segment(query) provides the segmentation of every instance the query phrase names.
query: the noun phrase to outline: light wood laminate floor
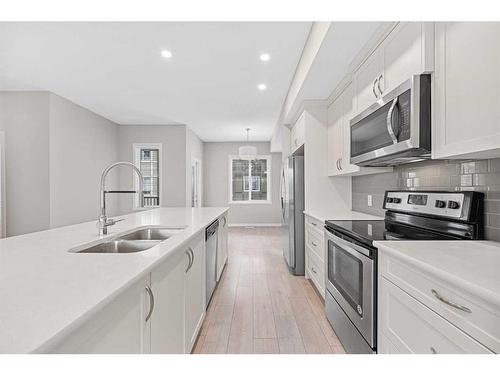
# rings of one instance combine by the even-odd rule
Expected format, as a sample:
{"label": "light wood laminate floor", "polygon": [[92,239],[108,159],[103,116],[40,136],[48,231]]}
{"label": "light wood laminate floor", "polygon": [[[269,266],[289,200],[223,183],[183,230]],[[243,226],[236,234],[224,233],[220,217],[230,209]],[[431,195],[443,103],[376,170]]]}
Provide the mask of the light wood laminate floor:
{"label": "light wood laminate floor", "polygon": [[200,353],[340,353],[344,353],[342,346],[328,322],[324,313],[323,301],[310,282],[303,277],[290,275],[284,262],[281,249],[279,228],[229,228],[229,260],[220,282],[215,292],[193,353]]}

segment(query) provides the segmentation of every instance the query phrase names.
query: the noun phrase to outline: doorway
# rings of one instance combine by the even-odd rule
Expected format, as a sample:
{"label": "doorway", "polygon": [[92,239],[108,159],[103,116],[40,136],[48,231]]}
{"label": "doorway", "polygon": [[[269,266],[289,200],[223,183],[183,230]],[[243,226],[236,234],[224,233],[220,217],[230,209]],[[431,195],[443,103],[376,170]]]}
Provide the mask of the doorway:
{"label": "doorway", "polygon": [[202,192],[201,183],[201,161],[195,158],[192,158],[191,173],[191,207],[201,207]]}

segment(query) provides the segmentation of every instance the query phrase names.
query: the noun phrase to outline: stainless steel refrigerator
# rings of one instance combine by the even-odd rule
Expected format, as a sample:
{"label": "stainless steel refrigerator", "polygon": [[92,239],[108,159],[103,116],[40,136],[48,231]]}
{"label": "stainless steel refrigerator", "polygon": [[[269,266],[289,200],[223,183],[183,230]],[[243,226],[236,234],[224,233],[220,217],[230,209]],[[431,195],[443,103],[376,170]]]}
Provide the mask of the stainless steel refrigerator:
{"label": "stainless steel refrigerator", "polygon": [[304,233],[304,156],[290,156],[283,164],[281,179],[282,239],[283,247],[283,254],[290,272],[295,275],[304,275],[305,266]]}

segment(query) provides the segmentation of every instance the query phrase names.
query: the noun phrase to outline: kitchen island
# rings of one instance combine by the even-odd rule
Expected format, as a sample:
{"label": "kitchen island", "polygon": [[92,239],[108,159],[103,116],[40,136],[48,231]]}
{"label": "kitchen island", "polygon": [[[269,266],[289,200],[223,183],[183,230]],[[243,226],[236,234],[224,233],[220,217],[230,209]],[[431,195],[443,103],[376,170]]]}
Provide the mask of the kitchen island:
{"label": "kitchen island", "polygon": [[[12,237],[0,240],[0,353],[63,352],[121,352],[125,353],[174,352],[190,352],[204,315],[205,297],[204,229],[212,222],[227,215],[228,207],[209,207],[205,208],[159,208],[118,217],[124,220],[109,228],[108,234],[99,236],[95,221]],[[74,251],[147,226],[183,227],[170,238],[145,251],[133,253],[78,253]],[[187,334],[182,337],[168,334],[169,324]],[[177,309],[176,321],[173,316],[170,322],[160,321],[161,315],[166,316],[171,313],[170,309]],[[153,325],[159,330],[163,327],[163,337],[158,337]],[[162,291],[168,299],[175,297],[176,301],[162,299]],[[187,249],[199,256],[187,255]],[[199,301],[193,306],[194,294]],[[99,343],[100,338],[109,341]]]}

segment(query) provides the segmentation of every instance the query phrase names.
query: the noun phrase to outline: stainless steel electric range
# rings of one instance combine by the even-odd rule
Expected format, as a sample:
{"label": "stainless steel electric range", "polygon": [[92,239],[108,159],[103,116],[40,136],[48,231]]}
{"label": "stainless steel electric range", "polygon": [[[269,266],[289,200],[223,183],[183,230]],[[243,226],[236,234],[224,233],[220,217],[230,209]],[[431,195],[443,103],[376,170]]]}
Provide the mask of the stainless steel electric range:
{"label": "stainless steel electric range", "polygon": [[364,220],[342,221],[328,220],[325,224],[327,262],[326,267],[326,284],[325,309],[329,321],[348,353],[375,353],[377,345],[376,329],[377,293],[377,250],[372,242],[384,240],[482,240],[484,227],[483,210],[483,193],[474,192],[386,191],[384,200],[385,220],[371,221]]}

